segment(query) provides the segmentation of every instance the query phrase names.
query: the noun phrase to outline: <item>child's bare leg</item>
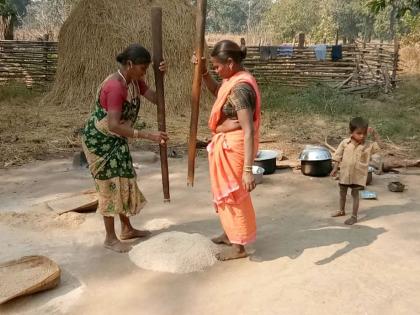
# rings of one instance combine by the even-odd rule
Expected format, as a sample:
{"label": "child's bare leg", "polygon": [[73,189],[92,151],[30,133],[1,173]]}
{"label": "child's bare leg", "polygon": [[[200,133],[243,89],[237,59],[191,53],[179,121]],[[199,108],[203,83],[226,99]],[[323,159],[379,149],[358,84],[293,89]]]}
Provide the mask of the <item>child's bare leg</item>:
{"label": "child's bare leg", "polygon": [[149,236],[151,234],[149,231],[145,231],[139,230],[133,228],[128,217],[122,214],[120,214],[121,229],[121,233],[120,238],[123,240],[145,237]]}
{"label": "child's bare leg", "polygon": [[339,185],[340,191],[340,199],[339,203],[340,205],[340,209],[336,212],[332,214],[332,217],[337,217],[346,215],[345,214],[345,207],[346,199],[347,195],[348,187]]}
{"label": "child's bare leg", "polygon": [[131,248],[131,246],[120,242],[116,235],[114,225],[114,217],[110,217],[104,216],[104,222],[106,233],[106,238],[104,242],[105,249],[106,248],[107,248],[117,252],[122,253],[128,252]]}
{"label": "child's bare leg", "polygon": [[244,258],[248,256],[244,246],[239,244],[232,244],[232,246],[223,251],[217,255],[217,259],[221,260],[222,261]]}
{"label": "child's bare leg", "polygon": [[352,225],[356,223],[357,222],[357,218],[359,206],[359,190],[355,189],[352,189],[351,194],[353,198],[353,212],[351,218],[345,221],[345,224],[350,225]]}

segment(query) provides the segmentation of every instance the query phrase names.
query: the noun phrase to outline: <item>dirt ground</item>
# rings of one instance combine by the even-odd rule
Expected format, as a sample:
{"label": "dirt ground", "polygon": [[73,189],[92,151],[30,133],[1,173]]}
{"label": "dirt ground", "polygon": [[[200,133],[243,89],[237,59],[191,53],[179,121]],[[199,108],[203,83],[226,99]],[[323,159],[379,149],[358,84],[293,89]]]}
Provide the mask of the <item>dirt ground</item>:
{"label": "dirt ground", "polygon": [[[292,171],[279,171],[275,174],[266,176],[253,194],[259,232],[257,242],[248,249],[252,254],[249,259],[220,263],[203,272],[182,275],[159,273],[139,269],[126,254],[118,254],[102,248],[104,233],[101,218],[97,213],[75,214],[58,217],[44,205],[45,201],[92,187],[92,181],[87,170],[72,169],[71,158],[46,161],[38,161],[23,167],[0,170],[0,262],[32,254],[47,255],[62,267],[62,279],[60,285],[53,290],[12,301],[0,307],[0,314],[203,314],[418,314],[420,303],[417,292],[420,285],[420,214],[419,209],[420,169],[403,170],[401,175],[374,176],[373,185],[368,189],[378,193],[378,200],[361,202],[360,222],[353,227],[344,226],[344,218],[332,219],[328,215],[337,208],[337,183],[330,178],[311,178]],[[220,233],[219,223],[210,201],[206,159],[198,159],[195,188],[186,188],[186,159],[170,159],[171,204],[163,204],[159,163],[140,161],[139,183],[149,202],[141,214],[132,220],[137,227],[152,225],[158,218],[166,229],[187,232],[198,232],[209,237]],[[390,193],[386,187],[387,183],[397,178],[408,186],[404,193]]]}

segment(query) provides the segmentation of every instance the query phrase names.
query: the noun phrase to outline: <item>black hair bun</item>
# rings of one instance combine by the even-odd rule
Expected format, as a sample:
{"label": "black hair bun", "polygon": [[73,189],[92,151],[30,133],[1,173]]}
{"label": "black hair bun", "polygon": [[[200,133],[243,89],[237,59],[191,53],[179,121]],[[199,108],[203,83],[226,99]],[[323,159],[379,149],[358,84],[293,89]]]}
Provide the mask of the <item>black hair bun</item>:
{"label": "black hair bun", "polygon": [[117,55],[116,60],[118,63],[123,64],[125,63],[126,59],[126,57],[124,53],[121,53]]}

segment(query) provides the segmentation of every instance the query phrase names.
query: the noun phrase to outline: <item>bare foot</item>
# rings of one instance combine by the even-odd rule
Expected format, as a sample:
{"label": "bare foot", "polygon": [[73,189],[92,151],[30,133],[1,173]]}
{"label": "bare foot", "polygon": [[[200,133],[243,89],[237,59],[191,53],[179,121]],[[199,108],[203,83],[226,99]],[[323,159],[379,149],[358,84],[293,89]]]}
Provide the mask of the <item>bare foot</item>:
{"label": "bare foot", "polygon": [[357,217],[353,216],[352,216],[344,222],[346,225],[352,225],[356,223],[357,223]]}
{"label": "bare foot", "polygon": [[125,253],[130,251],[132,247],[128,244],[121,243],[119,240],[114,240],[112,241],[105,241],[104,243],[104,247],[108,249],[112,250],[119,253]]}
{"label": "bare foot", "polygon": [[238,249],[233,248],[229,248],[216,255],[216,258],[221,261],[233,260],[234,259],[246,258],[248,255],[246,251],[245,250],[241,251],[236,250]]}
{"label": "bare foot", "polygon": [[151,232],[146,230],[143,231],[143,230],[132,229],[121,233],[120,238],[122,240],[127,240],[135,238],[142,238],[147,237],[151,235]]}
{"label": "bare foot", "polygon": [[345,211],[339,210],[335,212],[330,216],[332,217],[336,217],[345,216]]}
{"label": "bare foot", "polygon": [[211,239],[213,243],[218,244],[224,244],[229,246],[233,245],[232,244],[229,240],[226,234],[224,232],[223,234],[217,237]]}

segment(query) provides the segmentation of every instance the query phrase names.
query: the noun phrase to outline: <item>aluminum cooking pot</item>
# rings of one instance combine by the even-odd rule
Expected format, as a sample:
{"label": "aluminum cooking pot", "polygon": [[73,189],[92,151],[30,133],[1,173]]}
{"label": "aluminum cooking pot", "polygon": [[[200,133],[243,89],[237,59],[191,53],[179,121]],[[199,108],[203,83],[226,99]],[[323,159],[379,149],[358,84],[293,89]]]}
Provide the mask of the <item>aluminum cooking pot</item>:
{"label": "aluminum cooking pot", "polygon": [[320,146],[307,145],[301,153],[299,157],[301,161],[301,171],[304,175],[311,176],[315,176],[320,177],[329,175],[332,169],[332,158],[331,154],[327,148]]}
{"label": "aluminum cooking pot", "polygon": [[301,153],[299,157],[299,160],[304,161],[320,161],[331,160],[332,158],[331,154],[327,148],[320,146],[307,145]]}
{"label": "aluminum cooking pot", "polygon": [[257,155],[254,161],[254,165],[262,167],[265,171],[264,170],[264,175],[271,174],[275,172],[276,168],[276,160],[278,156],[278,152],[277,151],[269,150],[261,150],[259,151],[258,151]]}

